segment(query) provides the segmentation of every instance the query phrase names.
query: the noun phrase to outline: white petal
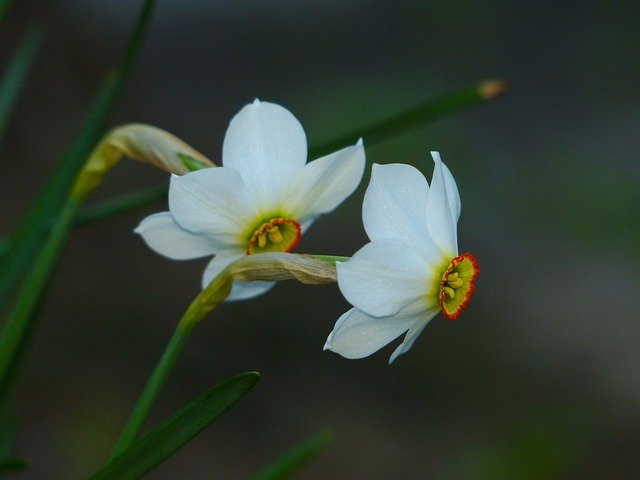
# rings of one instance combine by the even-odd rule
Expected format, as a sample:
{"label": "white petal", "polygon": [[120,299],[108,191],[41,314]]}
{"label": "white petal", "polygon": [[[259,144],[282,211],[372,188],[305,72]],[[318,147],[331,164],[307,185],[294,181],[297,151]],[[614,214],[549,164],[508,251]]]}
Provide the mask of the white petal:
{"label": "white petal", "polygon": [[350,359],[362,358],[370,355],[383,347],[409,329],[415,320],[415,316],[404,316],[400,315],[388,317],[375,317],[368,315],[357,308],[353,308],[341,316],[336,323],[325,344],[324,350],[330,350]]}
{"label": "white petal", "polygon": [[451,174],[445,175],[445,167],[436,151],[431,153],[435,164],[433,175],[428,197],[426,215],[427,224],[430,235],[443,253],[448,256],[456,256],[458,251],[457,242],[457,220],[460,209],[460,202],[458,190]]}
{"label": "white petal", "polygon": [[282,190],[283,186],[288,184],[297,172],[304,167],[307,157],[307,145],[305,133],[300,123],[289,111],[277,104],[256,101],[252,104],[245,106],[232,120],[226,133],[223,146],[223,165],[239,172],[248,187],[261,204],[269,206],[273,196]]}
{"label": "white petal", "polygon": [[443,174],[445,186],[449,203],[451,210],[451,214],[455,224],[459,219],[461,211],[461,201],[458,189],[455,181],[448,167],[441,160],[439,152],[431,152],[432,157],[438,159],[441,163],[443,170]]}
{"label": "white petal", "polygon": [[166,257],[176,260],[183,260],[197,258],[214,254],[216,250],[216,245],[212,240],[201,234],[195,234],[184,229],[177,224],[170,212],[160,212],[146,217],[133,232],[140,234],[147,245],[156,252]]}
{"label": "white petal", "polygon": [[257,216],[251,204],[248,192],[240,176],[236,171],[222,167],[217,167],[192,172],[183,176],[172,175],[169,192],[169,204],[171,212],[178,223],[184,228],[197,233],[204,233],[209,235],[220,244],[230,246],[240,246],[243,242],[242,236],[251,228],[251,223]]}
{"label": "white petal", "polygon": [[407,332],[403,341],[393,352],[389,360],[390,365],[399,355],[407,352],[412,346],[417,337],[419,336],[430,321],[439,312],[440,308],[436,308],[423,313],[411,327],[408,332]]}
{"label": "white petal", "polygon": [[[276,282],[258,281],[247,282],[243,281],[234,281],[232,287],[231,292],[225,301],[232,301],[249,299],[265,293],[273,287]],[[205,269],[202,280],[202,289],[206,288],[212,280],[230,264],[234,261],[244,257],[246,255],[242,252],[234,251],[223,252],[215,256],[209,263]]]}
{"label": "white petal", "polygon": [[364,227],[370,239],[375,240],[382,238],[402,238],[426,259],[434,263],[438,262],[441,254],[428,233],[426,218],[426,212],[429,189],[426,179],[418,170],[411,166],[403,164],[395,164],[383,165],[373,164],[371,179],[365,194],[362,211]]}
{"label": "white petal", "polygon": [[316,216],[332,211],[350,195],[357,187],[361,181],[365,165],[365,154],[361,139],[357,144],[343,149],[309,163],[300,171],[288,187],[282,203],[289,205],[293,216],[298,220]]}
{"label": "white petal", "polygon": [[338,284],[342,293],[351,304],[370,315],[385,316],[396,314],[402,308],[419,299],[423,299],[424,308],[428,308],[427,297],[431,286],[436,280],[435,268],[415,253],[413,249],[402,239],[380,239],[364,245],[349,261],[337,263]]}

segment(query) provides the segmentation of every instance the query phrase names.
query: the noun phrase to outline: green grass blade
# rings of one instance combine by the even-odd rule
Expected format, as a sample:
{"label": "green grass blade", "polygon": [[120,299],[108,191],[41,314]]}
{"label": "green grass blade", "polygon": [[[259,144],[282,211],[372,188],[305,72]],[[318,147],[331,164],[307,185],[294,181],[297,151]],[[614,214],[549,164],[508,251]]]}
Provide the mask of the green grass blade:
{"label": "green grass blade", "polygon": [[39,25],[32,25],[26,33],[14,54],[2,78],[0,85],[0,142],[2,141],[7,124],[28,75],[32,68],[39,48],[43,39],[43,32]]}
{"label": "green grass blade", "polygon": [[[146,188],[135,192],[115,197],[114,198],[83,207],[78,213],[73,224],[77,226],[84,226],[112,216],[120,212],[129,211],[142,207],[154,202],[158,202],[167,199],[167,189],[166,185]],[[0,255],[2,250],[2,244],[0,241]]]}
{"label": "green grass blade", "polygon": [[284,480],[289,478],[293,473],[314,456],[331,440],[331,433],[327,431],[323,431],[300,443],[287,452],[271,464],[266,467],[253,477],[252,480]]}
{"label": "green grass blade", "polygon": [[45,244],[31,270],[28,274],[0,339],[0,417],[4,413],[26,343],[34,326],[33,318],[40,301],[44,288],[48,282],[69,232],[72,227],[72,218],[77,210],[78,204],[70,198],[62,211],[59,220],[51,231]]}
{"label": "green grass blade", "polygon": [[93,476],[91,480],[130,480],[138,479],[153,469],[186,444],[232,406],[259,382],[260,375],[256,372],[250,372],[232,378],[217,385],[192,401],[163,423],[137,441],[129,448],[109,462],[103,469]]}
{"label": "green grass blade", "polygon": [[371,125],[357,129],[318,146],[310,148],[310,158],[317,158],[354,143],[360,138],[364,138],[364,144],[368,147],[408,131],[430,121],[458,112],[502,95],[508,89],[505,81],[485,81],[473,87],[435,98],[410,109]]}
{"label": "green grass blade", "polygon": [[[74,226],[78,227],[87,225],[115,215],[120,212],[129,211],[144,207],[154,202],[158,202],[167,199],[167,189],[164,185],[142,189],[136,192],[121,195],[95,204],[81,207],[74,219]],[[5,254],[9,246],[9,239],[5,237],[0,237],[0,258]]]}
{"label": "green grass blade", "polygon": [[109,459],[115,458],[129,448],[136,438],[144,425],[159,394],[185,345],[188,338],[193,329],[193,327],[179,323],[164,352],[161,358],[157,364],[136,404],[130,415]]}
{"label": "green grass blade", "polygon": [[57,167],[51,179],[36,200],[12,237],[6,253],[2,258],[0,264],[0,307],[5,303],[9,294],[22,274],[29,266],[46,240],[49,228],[64,204],[65,199],[68,195],[76,175],[104,131],[104,127],[119,95],[125,80],[132,66],[134,57],[138,50],[143,35],[148,25],[155,0],[146,0],[144,4],[126,50],[120,67],[106,79],[98,95],[93,104],[88,118],[72,146]]}
{"label": "green grass blade", "polygon": [[75,178],[95,144],[103,133],[105,124],[115,104],[139,47],[142,37],[148,25],[155,0],[146,0],[141,10],[136,26],[126,49],[122,63],[114,73],[108,76],[93,105],[88,118],[72,146],[58,166],[51,179],[34,203],[26,217],[12,237],[0,264],[0,307],[4,304],[20,279],[25,277],[0,339],[0,415],[4,412],[12,382],[29,333],[33,328],[33,316],[70,230],[79,203],[68,197]]}
{"label": "green grass blade", "polygon": [[[356,130],[319,145],[310,147],[309,158],[316,158],[356,142],[358,138],[362,137],[368,147],[416,128],[423,124],[479,104],[497,97],[507,90],[507,82],[499,81],[486,81],[468,89],[461,90],[426,102],[414,108],[390,117],[370,126]],[[98,203],[93,207],[102,213],[93,220],[102,220],[167,197],[167,187],[163,190],[158,190],[157,194],[139,202],[128,204],[126,200],[130,194],[105,201],[105,205]]]}

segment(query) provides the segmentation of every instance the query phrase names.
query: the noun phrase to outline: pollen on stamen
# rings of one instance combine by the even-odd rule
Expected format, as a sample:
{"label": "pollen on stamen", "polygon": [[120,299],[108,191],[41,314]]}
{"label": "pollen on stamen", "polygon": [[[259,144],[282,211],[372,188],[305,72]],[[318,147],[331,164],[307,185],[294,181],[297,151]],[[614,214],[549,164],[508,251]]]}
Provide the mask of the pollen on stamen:
{"label": "pollen on stamen", "polygon": [[479,273],[479,266],[474,256],[469,253],[464,253],[452,259],[443,273],[441,279],[440,286],[439,299],[443,314],[450,319],[456,319],[468,304],[475,288],[474,283]]}
{"label": "pollen on stamen", "polygon": [[289,252],[297,246],[301,238],[301,228],[299,223],[291,219],[278,217],[269,220],[260,224],[252,234],[247,245],[246,254],[250,255],[258,253],[277,252]]}

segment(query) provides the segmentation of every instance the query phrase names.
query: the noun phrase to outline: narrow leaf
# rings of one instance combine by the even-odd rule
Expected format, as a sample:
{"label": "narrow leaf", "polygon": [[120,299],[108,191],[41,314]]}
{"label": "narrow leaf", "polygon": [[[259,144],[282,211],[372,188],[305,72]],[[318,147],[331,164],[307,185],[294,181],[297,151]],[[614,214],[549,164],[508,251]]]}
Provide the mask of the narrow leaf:
{"label": "narrow leaf", "polygon": [[[309,158],[316,158],[348,145],[356,142],[358,138],[362,137],[368,147],[416,128],[423,124],[454,113],[498,97],[508,90],[508,84],[503,81],[498,80],[483,82],[471,88],[462,90],[433,99],[406,111],[382,120],[375,124],[351,132],[319,145],[310,147]],[[130,206],[125,202],[119,202],[120,197],[115,197],[110,202],[119,208],[103,209],[104,214],[99,220],[105,219],[141,206],[141,202]],[[161,196],[149,199],[148,203],[152,203]],[[94,208],[101,209],[101,205],[99,202]]]}
{"label": "narrow leaf", "polygon": [[[33,319],[36,308],[47,285],[72,225],[73,219],[79,203],[69,196],[75,177],[103,131],[107,119],[113,108],[132,65],[143,35],[149,22],[155,0],[146,0],[142,8],[122,61],[117,71],[108,76],[91,109],[90,115],[66,156],[61,161],[49,182],[34,203],[26,217],[10,240],[9,246],[0,263],[0,308],[4,303],[20,279],[24,279],[13,308],[0,338],[0,417],[5,410],[13,380],[29,334],[33,328]],[[49,231],[53,223],[55,230]]]}
{"label": "narrow leaf", "polygon": [[363,138],[366,146],[370,146],[408,131],[430,121],[449,115],[500,96],[507,91],[508,87],[506,82],[498,80],[483,81],[476,86],[432,99],[410,109],[387,118],[379,122],[353,131],[316,147],[310,148],[310,158],[317,158],[356,142],[359,138]]}
{"label": "narrow leaf", "polygon": [[142,8],[137,23],[126,50],[121,64],[117,71],[107,77],[91,108],[89,116],[68,152],[62,159],[50,180],[34,202],[26,216],[11,239],[7,252],[0,261],[0,308],[4,305],[10,292],[15,288],[16,283],[37,257],[38,252],[43,248],[50,227],[63,207],[78,172],[102,133],[107,119],[113,109],[129,71],[143,35],[147,27],[155,0],[146,0]]}
{"label": "narrow leaf", "polygon": [[284,480],[289,478],[292,474],[313,457],[331,440],[331,433],[327,431],[322,431],[297,445],[277,459],[254,476],[252,480]]}
{"label": "narrow leaf", "polygon": [[[150,187],[131,193],[118,196],[108,200],[88,205],[80,209],[74,220],[74,226],[82,226],[93,223],[112,216],[123,211],[129,211],[149,205],[151,203],[161,201],[167,199],[167,189],[165,185]],[[0,238],[0,254],[2,253],[3,245]]]}
{"label": "narrow leaf", "polygon": [[129,448],[106,465],[103,469],[93,476],[91,480],[130,480],[138,479],[153,469],[190,441],[223,413],[231,407],[259,382],[260,375],[256,372],[250,372],[232,378],[217,385],[195,399],[163,423],[137,441]]}
{"label": "narrow leaf", "polygon": [[5,129],[11,114],[24,85],[27,77],[33,66],[36,55],[43,38],[43,32],[40,26],[32,25],[28,30],[14,54],[2,78],[0,85],[0,142],[2,141]]}

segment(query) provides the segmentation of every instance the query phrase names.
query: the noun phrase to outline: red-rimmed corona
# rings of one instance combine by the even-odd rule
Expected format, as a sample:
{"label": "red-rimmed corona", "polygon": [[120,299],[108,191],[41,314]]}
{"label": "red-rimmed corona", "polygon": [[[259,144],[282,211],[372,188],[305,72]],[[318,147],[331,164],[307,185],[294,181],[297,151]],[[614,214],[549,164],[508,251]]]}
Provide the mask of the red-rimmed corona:
{"label": "red-rimmed corona", "polygon": [[[171,178],[169,193],[169,210],[146,217],[135,230],[153,250],[169,258],[181,260],[215,255],[203,272],[202,283],[203,288],[230,264],[243,256],[272,252],[289,252],[297,246],[302,235],[319,216],[333,210],[353,192],[361,180],[366,161],[362,141],[307,164],[307,143],[303,128],[291,113],[279,105],[257,100],[242,109],[231,121],[224,140],[221,167],[207,168]],[[235,281],[227,300],[238,300],[254,297],[267,291],[275,283],[262,281],[247,282]]]}
{"label": "red-rimmed corona", "polygon": [[456,319],[468,304],[474,292],[479,270],[478,263],[471,253],[458,254],[457,225],[461,209],[459,193],[453,177],[436,152],[431,152],[435,164],[431,186],[416,168],[402,164],[374,165],[370,183],[366,192],[362,210],[364,227],[371,241],[363,247],[349,260],[337,265],[338,284],[343,295],[354,307],[339,318],[324,347],[347,358],[360,358],[370,355],[404,333],[404,339],[391,355],[390,362],[409,349],[430,320],[441,310],[448,319]]}

